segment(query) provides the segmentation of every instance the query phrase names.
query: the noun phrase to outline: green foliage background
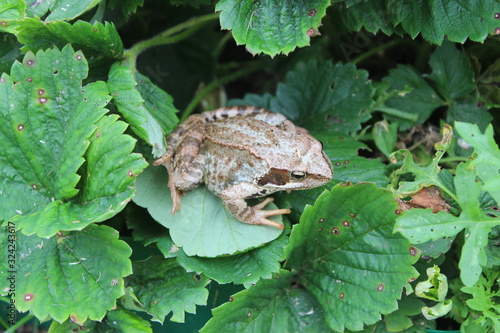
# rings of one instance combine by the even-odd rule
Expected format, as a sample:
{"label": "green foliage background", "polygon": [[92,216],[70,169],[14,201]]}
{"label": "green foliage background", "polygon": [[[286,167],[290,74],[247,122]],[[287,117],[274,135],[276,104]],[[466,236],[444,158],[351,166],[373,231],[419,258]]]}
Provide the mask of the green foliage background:
{"label": "green foliage background", "polygon": [[[494,136],[499,131],[500,83],[500,2],[496,0],[463,1],[323,0],[286,1],[274,0],[125,0],[44,1],[0,0],[0,249],[0,301],[9,315],[9,304],[28,314],[13,321],[6,315],[0,316],[0,326],[11,333],[24,324],[49,326],[49,332],[85,331],[138,332],[167,331],[236,332],[424,332],[429,328],[459,329],[465,332],[500,332],[500,307],[498,300],[500,169],[500,151]],[[274,206],[291,209],[291,215],[276,217],[285,230],[239,223],[222,207],[221,200],[202,187],[185,194],[182,211],[171,217],[171,201],[165,168],[151,165],[166,149],[165,137],[190,114],[227,105],[261,106],[284,115],[320,140],[334,167],[334,180],[319,189],[275,194]],[[431,212],[434,203],[417,205],[415,193],[432,186],[438,187],[445,211]],[[434,295],[438,289],[440,297],[419,297],[412,291],[418,285],[419,295]],[[437,273],[425,280],[428,269]]]}

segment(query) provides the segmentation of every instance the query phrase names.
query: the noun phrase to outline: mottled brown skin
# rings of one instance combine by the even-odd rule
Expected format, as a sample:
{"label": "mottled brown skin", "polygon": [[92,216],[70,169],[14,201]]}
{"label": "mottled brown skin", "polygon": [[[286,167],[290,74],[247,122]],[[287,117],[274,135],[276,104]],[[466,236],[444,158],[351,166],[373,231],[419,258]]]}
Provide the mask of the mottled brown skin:
{"label": "mottled brown skin", "polygon": [[282,115],[254,107],[228,107],[191,116],[171,133],[167,139],[167,152],[163,157],[155,161],[155,165],[164,164],[169,174],[169,185],[173,202],[172,214],[179,210],[181,201],[180,191],[186,191],[205,183],[208,189],[221,198],[226,209],[238,220],[243,223],[268,225],[283,229],[282,225],[266,217],[290,213],[289,209],[263,210],[266,205],[274,199],[268,198],[256,206],[249,207],[245,199],[265,196],[278,191],[286,190],[307,189],[323,185],[330,181],[333,175],[332,165],[322,150],[321,143],[308,134],[303,129],[296,127]]}

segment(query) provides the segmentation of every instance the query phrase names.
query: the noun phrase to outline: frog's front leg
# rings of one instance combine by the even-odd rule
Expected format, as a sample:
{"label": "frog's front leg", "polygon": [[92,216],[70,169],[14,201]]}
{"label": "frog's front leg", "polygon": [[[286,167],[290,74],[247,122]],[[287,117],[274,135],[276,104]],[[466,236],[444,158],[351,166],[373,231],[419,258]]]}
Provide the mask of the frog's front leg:
{"label": "frog's front leg", "polygon": [[266,225],[272,226],[281,229],[285,227],[277,222],[267,219],[267,217],[277,215],[288,214],[292,211],[288,209],[264,210],[263,209],[269,202],[273,201],[273,198],[269,197],[259,204],[252,207],[248,205],[244,198],[246,197],[250,197],[261,190],[261,189],[250,183],[239,183],[241,184],[234,185],[222,191],[221,198],[225,207],[238,221],[249,224]]}

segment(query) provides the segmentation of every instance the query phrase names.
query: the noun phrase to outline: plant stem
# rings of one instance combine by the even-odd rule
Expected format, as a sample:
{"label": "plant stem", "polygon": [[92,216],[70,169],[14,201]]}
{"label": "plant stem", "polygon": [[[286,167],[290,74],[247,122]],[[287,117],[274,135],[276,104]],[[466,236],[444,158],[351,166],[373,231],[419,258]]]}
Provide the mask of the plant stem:
{"label": "plant stem", "polygon": [[236,79],[254,72],[262,68],[261,62],[253,62],[245,64],[244,68],[240,70],[227,75],[216,80],[212,82],[200,91],[192,100],[186,108],[181,118],[181,122],[188,118],[202,99],[212,91],[218,87]]}
{"label": "plant stem", "polygon": [[100,2],[94,15],[90,20],[89,23],[93,25],[96,22],[101,22],[103,19],[104,14],[106,7],[106,2],[105,0]]}
{"label": "plant stem", "polygon": [[145,40],[136,44],[124,52],[127,64],[135,70],[136,60],[139,54],[143,52],[147,49],[156,46],[170,44],[174,43],[186,38],[199,29],[207,22],[217,19],[219,15],[218,13],[212,13],[206,15],[192,18],[184,22],[166,30],[155,36],[147,40]]}
{"label": "plant stem", "polygon": [[379,111],[396,117],[414,122],[418,119],[418,115],[406,112],[397,109],[386,107],[380,106],[373,108],[373,111]]}
{"label": "plant stem", "polygon": [[465,162],[469,159],[466,157],[462,157],[456,156],[454,157],[448,157],[440,159],[439,163],[457,162]]}
{"label": "plant stem", "polygon": [[28,315],[16,322],[16,324],[8,328],[5,332],[6,333],[15,333],[17,329],[25,323],[32,319],[33,319],[34,316],[32,315]]}
{"label": "plant stem", "polygon": [[405,40],[395,40],[381,45],[370,50],[355,58],[352,62],[353,64],[357,64],[361,62],[375,54],[381,51],[395,46],[400,44],[407,43],[407,41]]}

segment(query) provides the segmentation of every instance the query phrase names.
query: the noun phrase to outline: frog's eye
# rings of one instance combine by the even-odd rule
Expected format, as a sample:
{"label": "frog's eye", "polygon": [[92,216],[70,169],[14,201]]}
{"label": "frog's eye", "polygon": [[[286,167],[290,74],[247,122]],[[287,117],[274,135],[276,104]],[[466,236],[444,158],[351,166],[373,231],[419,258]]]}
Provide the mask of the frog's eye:
{"label": "frog's eye", "polygon": [[291,174],[291,178],[298,180],[306,177],[306,173],[302,171],[292,171]]}

